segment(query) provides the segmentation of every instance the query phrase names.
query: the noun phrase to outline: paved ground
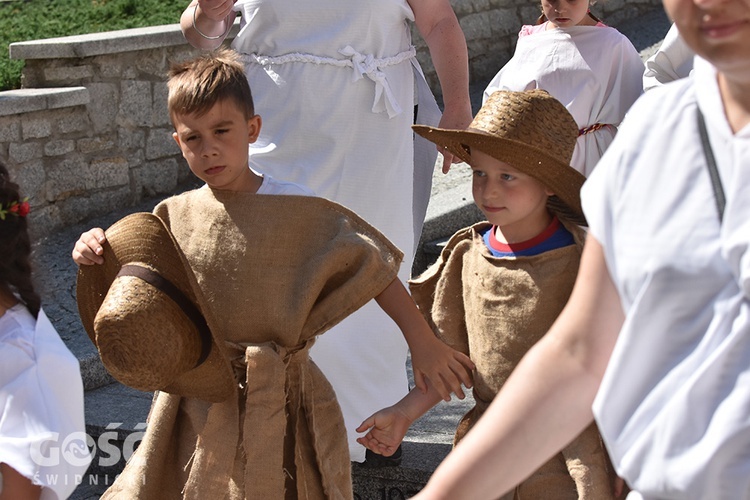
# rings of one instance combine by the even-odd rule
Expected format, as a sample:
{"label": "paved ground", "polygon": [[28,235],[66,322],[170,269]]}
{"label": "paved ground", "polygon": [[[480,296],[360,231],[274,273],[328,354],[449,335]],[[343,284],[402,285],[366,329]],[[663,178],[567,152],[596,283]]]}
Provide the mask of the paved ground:
{"label": "paved ground", "polygon": [[[46,311],[69,347],[80,360],[82,372],[87,388],[86,401],[86,417],[89,434],[96,436],[111,429],[113,423],[119,423],[118,429],[123,431],[121,438],[129,432],[138,431],[145,419],[150,402],[150,395],[115,384],[102,368],[95,350],[80,326],[74,295],[76,269],[70,258],[70,251],[81,232],[93,226],[105,227],[124,216],[135,211],[150,211],[159,200],[150,200],[135,207],[130,207],[49,235],[37,244],[36,255],[38,284],[43,296]],[[471,401],[456,401],[440,404],[413,426],[407,438],[406,449],[402,472],[419,471],[429,474],[449,450],[453,431],[458,418],[471,406]],[[460,164],[454,166],[447,176],[436,170],[425,232],[425,240],[447,236],[476,219],[477,213],[471,202],[469,168]],[[660,9],[645,16],[622,24],[618,28],[629,37],[644,58],[653,53],[669,27],[669,21]],[[71,497],[75,500],[97,498],[113,477],[98,476],[99,485],[82,484]],[[472,99],[475,113],[481,103],[481,93],[487,82],[479,82],[472,86]],[[422,257],[426,262],[433,257]]]}

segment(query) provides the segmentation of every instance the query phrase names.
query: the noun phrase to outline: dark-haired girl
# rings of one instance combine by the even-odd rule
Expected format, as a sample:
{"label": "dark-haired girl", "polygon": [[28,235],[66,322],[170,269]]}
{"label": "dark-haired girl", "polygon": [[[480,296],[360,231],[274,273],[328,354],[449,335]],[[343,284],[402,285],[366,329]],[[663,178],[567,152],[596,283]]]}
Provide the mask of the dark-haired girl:
{"label": "dark-haired girl", "polygon": [[35,292],[32,281],[31,244],[28,232],[29,202],[19,194],[18,185],[11,180],[7,168],[0,163],[0,500],[43,499],[67,498],[81,481],[90,461],[90,454],[86,444],[83,405],[83,386],[77,360],[67,348],[41,308],[40,296]]}

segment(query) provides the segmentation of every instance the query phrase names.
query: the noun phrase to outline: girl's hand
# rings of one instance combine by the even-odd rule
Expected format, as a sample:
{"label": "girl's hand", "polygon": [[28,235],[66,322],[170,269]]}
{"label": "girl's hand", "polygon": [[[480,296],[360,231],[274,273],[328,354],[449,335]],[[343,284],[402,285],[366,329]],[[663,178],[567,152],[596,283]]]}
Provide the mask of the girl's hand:
{"label": "girl's hand", "polygon": [[475,366],[469,357],[445,344],[432,334],[421,336],[411,350],[412,362],[416,386],[425,394],[428,389],[426,378],[444,401],[450,401],[452,391],[460,399],[464,399],[465,395],[462,389],[462,385],[468,388],[472,387],[472,372]]}
{"label": "girl's hand", "polygon": [[93,228],[88,231],[82,233],[79,239],[75,244],[72,254],[72,258],[77,265],[85,265],[104,264],[104,259],[102,256],[104,250],[102,246],[106,241],[104,231],[100,228]]}
{"label": "girl's hand", "polygon": [[214,21],[224,21],[231,11],[232,11],[233,7],[237,0],[197,0],[198,7],[205,17]]}
{"label": "girl's hand", "polygon": [[374,452],[386,456],[391,456],[397,449],[403,440],[408,429],[412,422],[408,416],[397,408],[398,404],[390,407],[382,409],[366,419],[356,430],[358,432],[368,432],[364,436],[357,438],[357,442]]}

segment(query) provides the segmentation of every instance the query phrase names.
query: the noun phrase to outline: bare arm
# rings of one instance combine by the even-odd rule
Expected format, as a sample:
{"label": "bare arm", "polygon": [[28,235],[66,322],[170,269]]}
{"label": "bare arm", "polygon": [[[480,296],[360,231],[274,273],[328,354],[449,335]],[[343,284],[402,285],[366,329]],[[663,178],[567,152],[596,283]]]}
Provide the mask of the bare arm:
{"label": "bare arm", "polygon": [[441,397],[429,382],[426,394],[417,388],[412,389],[407,395],[394,405],[380,410],[363,421],[355,431],[360,432],[367,432],[364,436],[357,438],[357,442],[374,452],[386,456],[391,456],[402,442],[410,426],[427,411],[440,402]]}
{"label": "bare arm", "polygon": [[579,434],[593,419],[591,406],[624,319],[618,294],[606,267],[602,247],[593,237],[588,236],[577,280],[569,302],[546,336],[527,353],[482,418],[438,468],[417,499],[492,499],[511,489]]}
{"label": "bare arm", "polygon": [[[180,25],[186,40],[194,47],[201,49],[214,49],[220,46],[234,21],[237,13],[231,10],[236,0],[192,0],[181,16]],[[215,39],[205,38],[210,37],[219,37]],[[196,26],[200,32],[196,30]]]}
{"label": "bare arm", "polygon": [[[443,117],[440,122],[440,128],[465,129],[473,119],[469,91],[469,70],[466,40],[457,18],[448,0],[407,0],[415,15],[415,25],[427,44],[441,87],[444,105]],[[448,173],[453,156],[441,150],[444,155],[443,172]]]}
{"label": "bare arm", "polygon": [[439,340],[434,334],[401,281],[396,277],[385,290],[375,298],[380,307],[392,318],[402,332],[411,352],[415,383],[424,393],[429,392],[425,377],[429,379],[437,392],[446,401],[450,400],[450,393],[454,392],[460,399],[465,398],[460,384],[471,387],[471,375],[474,365],[466,355],[451,348]]}

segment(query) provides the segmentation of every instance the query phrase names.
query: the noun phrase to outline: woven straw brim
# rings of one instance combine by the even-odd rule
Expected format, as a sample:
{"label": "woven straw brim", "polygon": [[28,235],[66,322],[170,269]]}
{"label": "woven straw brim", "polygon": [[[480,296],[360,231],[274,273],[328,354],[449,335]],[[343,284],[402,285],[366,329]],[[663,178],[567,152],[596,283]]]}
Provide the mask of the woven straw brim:
{"label": "woven straw brim", "polygon": [[206,360],[195,368],[195,363],[200,357],[201,343],[198,331],[174,302],[158,289],[132,276],[116,277],[122,266],[132,263],[153,270],[173,284],[207,316],[197,283],[173,237],[159,218],[149,213],[134,213],[118,221],[105,232],[107,242],[104,246],[104,265],[80,266],[77,283],[77,300],[79,312],[85,330],[99,351],[105,366],[116,379],[129,386],[148,391],[158,390],[214,402],[226,399],[234,389],[234,378],[228,362],[214,336],[211,319],[206,317],[212,336],[211,351]]}
{"label": "woven straw brim", "polygon": [[556,195],[550,197],[547,205],[550,210],[569,221],[582,226],[587,226],[580,200],[580,190],[585,180],[584,176],[575,169],[543,151],[523,142],[497,137],[478,130],[463,130],[443,129],[415,124],[413,128],[416,133],[439,146],[443,147],[466,163],[471,163],[470,150],[475,148],[535,178]]}

